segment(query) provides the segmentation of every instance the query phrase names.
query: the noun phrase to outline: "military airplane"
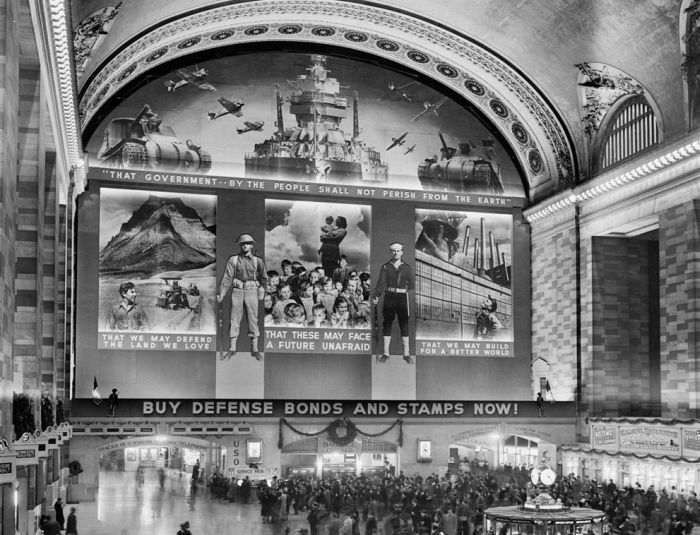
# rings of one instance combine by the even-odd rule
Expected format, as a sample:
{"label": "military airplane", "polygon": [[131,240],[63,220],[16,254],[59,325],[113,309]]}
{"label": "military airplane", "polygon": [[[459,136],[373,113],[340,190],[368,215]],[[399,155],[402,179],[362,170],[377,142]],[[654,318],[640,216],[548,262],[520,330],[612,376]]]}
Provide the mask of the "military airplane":
{"label": "military airplane", "polygon": [[209,111],[207,115],[208,115],[209,120],[214,120],[224,115],[229,114],[234,115],[238,117],[242,116],[242,108],[244,104],[243,100],[239,99],[231,101],[223,97],[219,97],[218,102],[222,105],[223,109],[217,112],[213,111]]}
{"label": "military airplane", "polygon": [[190,70],[184,69],[177,69],[175,72],[180,79],[177,81],[169,80],[164,83],[169,92],[173,92],[180,87],[189,84],[193,85],[201,89],[214,92],[218,90],[213,85],[206,81],[206,79],[208,72],[206,68],[196,68],[194,71]]}
{"label": "military airplane", "polygon": [[415,144],[411,146],[404,152],[404,155],[406,155],[414,151],[414,150],[416,146]]}
{"label": "military airplane", "polygon": [[399,86],[397,86],[394,82],[390,82],[388,85],[389,90],[393,93],[395,93],[399,95],[408,101],[412,101],[411,95],[406,92],[404,89],[416,83],[416,81],[413,81],[406,84]]}
{"label": "military airplane", "polygon": [[447,97],[443,97],[443,98],[434,104],[427,101],[423,102],[424,109],[410,120],[410,122],[416,121],[418,119],[422,117],[427,113],[432,112],[437,118],[438,114],[438,109],[447,101]]}
{"label": "military airplane", "polygon": [[404,144],[405,142],[405,137],[407,136],[408,132],[404,132],[402,135],[396,138],[392,137],[392,143],[387,147],[387,151],[391,149],[396,146],[400,146]]}
{"label": "military airplane", "polygon": [[255,122],[244,121],[245,128],[237,128],[237,134],[241,134],[252,131],[259,131],[263,129],[264,123],[263,121],[253,121]]}

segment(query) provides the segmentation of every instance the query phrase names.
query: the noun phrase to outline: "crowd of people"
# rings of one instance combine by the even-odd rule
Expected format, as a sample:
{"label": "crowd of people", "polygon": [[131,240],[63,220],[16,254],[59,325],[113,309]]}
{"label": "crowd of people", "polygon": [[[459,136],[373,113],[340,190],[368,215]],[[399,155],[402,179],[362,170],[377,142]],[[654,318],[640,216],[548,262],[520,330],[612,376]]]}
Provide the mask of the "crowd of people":
{"label": "crowd of people", "polygon": [[263,299],[265,314],[264,322],[266,326],[311,327],[344,329],[348,328],[365,329],[370,327],[371,315],[370,300],[370,274],[365,271],[360,272],[350,267],[346,255],[341,255],[338,261],[338,266],[328,273],[322,265],[309,270],[300,262],[286,259],[281,262],[281,272],[274,270],[267,271],[267,282]]}
{"label": "crowd of people", "polygon": [[[341,478],[320,480],[299,478],[280,480],[275,477],[270,484],[262,479],[256,490],[263,523],[285,522],[291,515],[306,515],[310,535],[377,535],[381,532],[385,535],[478,535],[483,532],[484,511],[490,507],[506,505],[518,505],[537,495],[538,490],[530,480],[530,468],[506,465],[495,471],[472,462],[456,474],[441,477],[435,474],[425,477],[386,474],[382,476],[348,475]],[[586,507],[605,511],[604,533],[630,535],[634,533],[649,535],[688,535],[700,518],[700,504],[694,491],[678,492],[675,488],[656,490],[653,486],[643,489],[639,483],[631,487],[619,487],[612,481],[602,483],[570,474],[557,480],[546,492],[566,506]],[[234,493],[229,492],[226,478],[215,474],[209,482],[213,496],[232,501],[242,500],[241,486],[231,483]]]}

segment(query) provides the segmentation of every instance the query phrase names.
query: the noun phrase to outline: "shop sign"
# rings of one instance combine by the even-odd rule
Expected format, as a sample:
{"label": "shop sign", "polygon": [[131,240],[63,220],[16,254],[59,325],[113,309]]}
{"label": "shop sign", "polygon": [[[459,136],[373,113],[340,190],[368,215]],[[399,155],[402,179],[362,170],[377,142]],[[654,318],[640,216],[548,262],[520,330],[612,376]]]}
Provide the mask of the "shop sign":
{"label": "shop sign", "polygon": [[37,447],[35,446],[30,447],[26,448],[20,448],[15,445],[16,459],[16,463],[18,466],[22,466],[38,464]]}
{"label": "shop sign", "polygon": [[19,439],[14,442],[12,446],[16,455],[16,464],[19,466],[33,465],[38,464],[38,459],[39,445],[36,438],[31,433],[24,433]]}
{"label": "shop sign", "polygon": [[622,427],[619,429],[620,437],[620,451],[644,451],[664,453],[673,453],[680,454],[681,429],[665,428],[641,427]]}
{"label": "shop sign", "polygon": [[700,456],[700,429],[683,429],[683,452],[684,456]]}
{"label": "shop sign", "polygon": [[474,443],[473,438],[485,435],[489,435],[499,430],[499,424],[494,424],[492,425],[487,425],[481,426],[471,427],[467,430],[460,433],[454,436],[453,439],[456,442],[465,442]]}
{"label": "shop sign", "polygon": [[596,425],[592,427],[592,444],[594,448],[607,448],[617,445],[618,435],[618,428],[614,426],[600,426]]}
{"label": "shop sign", "polygon": [[191,449],[206,451],[209,447],[207,442],[203,441],[199,442],[193,441],[185,437],[174,437],[166,436],[164,440],[156,441],[155,436],[144,436],[127,439],[117,441],[112,443],[97,447],[98,453],[131,447],[151,446],[157,443],[160,447],[171,447]]}
{"label": "shop sign", "polygon": [[358,453],[360,445],[359,441],[355,440],[349,444],[342,446],[335,443],[330,440],[326,439],[319,439],[318,443],[319,447],[319,453],[349,453],[354,454]]}
{"label": "shop sign", "polygon": [[14,455],[13,453],[12,457],[3,455],[2,460],[0,463],[0,484],[11,483],[16,479]]}
{"label": "shop sign", "polygon": [[542,439],[552,441],[552,434],[537,428],[522,426],[513,426],[505,425],[503,429],[504,434],[510,434],[517,435],[525,437],[534,437],[538,439]]}
{"label": "shop sign", "polygon": [[247,477],[252,480],[267,479],[271,479],[275,476],[279,477],[280,471],[279,467],[258,467],[254,468],[237,466],[228,468],[228,477],[234,477],[240,479]]}
{"label": "shop sign", "polygon": [[[221,399],[120,399],[119,409],[125,414],[143,417],[195,417],[222,418],[255,416],[266,417],[298,417],[302,418],[339,417],[358,418],[362,417],[421,418],[441,419],[448,418],[471,418],[480,420],[509,418],[518,419],[528,419],[537,416],[536,402],[443,400],[435,401],[378,401],[344,400],[333,401],[301,400]],[[96,406],[91,399],[80,399],[72,401],[72,412],[81,417],[103,416],[103,409]],[[548,420],[559,418],[575,418],[575,407],[573,402],[558,402],[547,407]]]}

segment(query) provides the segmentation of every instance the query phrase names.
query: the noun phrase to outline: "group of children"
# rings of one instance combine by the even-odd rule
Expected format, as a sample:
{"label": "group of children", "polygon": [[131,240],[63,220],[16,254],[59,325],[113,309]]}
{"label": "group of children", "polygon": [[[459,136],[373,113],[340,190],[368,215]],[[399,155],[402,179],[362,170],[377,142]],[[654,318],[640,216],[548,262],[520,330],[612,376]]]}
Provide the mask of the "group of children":
{"label": "group of children", "polygon": [[286,258],[281,264],[282,273],[272,270],[267,272],[268,282],[264,296],[265,326],[276,326],[334,328],[369,328],[371,319],[370,298],[370,277],[368,272],[362,272],[349,268],[346,255],[342,255],[337,268],[331,274],[326,274],[324,269],[319,266],[309,271],[299,262],[292,262]]}

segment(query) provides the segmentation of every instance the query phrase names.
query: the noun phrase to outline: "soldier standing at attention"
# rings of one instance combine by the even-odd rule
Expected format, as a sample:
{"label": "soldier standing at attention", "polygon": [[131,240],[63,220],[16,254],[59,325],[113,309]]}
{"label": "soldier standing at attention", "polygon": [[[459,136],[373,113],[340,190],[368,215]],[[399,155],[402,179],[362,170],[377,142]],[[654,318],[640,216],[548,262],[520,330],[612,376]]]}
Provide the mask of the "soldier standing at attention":
{"label": "soldier standing at attention", "polygon": [[390,244],[391,259],[382,266],[380,271],[373,301],[376,306],[379,297],[383,296],[383,352],[379,360],[381,364],[389,359],[392,326],[395,318],[398,318],[403,350],[403,359],[407,363],[412,365],[413,361],[409,351],[409,291],[415,290],[415,278],[413,268],[402,260],[403,250],[403,244],[396,242]]}
{"label": "soldier standing at attention", "polygon": [[223,359],[227,360],[235,355],[237,341],[245,307],[248,323],[248,335],[251,339],[251,356],[260,362],[263,358],[258,348],[259,333],[258,318],[259,303],[264,297],[267,275],[263,259],[253,253],[254,239],[251,234],[241,234],[237,239],[236,243],[240,245],[240,252],[228,259],[217,297],[220,304],[231,289],[230,342],[229,350],[224,353]]}

